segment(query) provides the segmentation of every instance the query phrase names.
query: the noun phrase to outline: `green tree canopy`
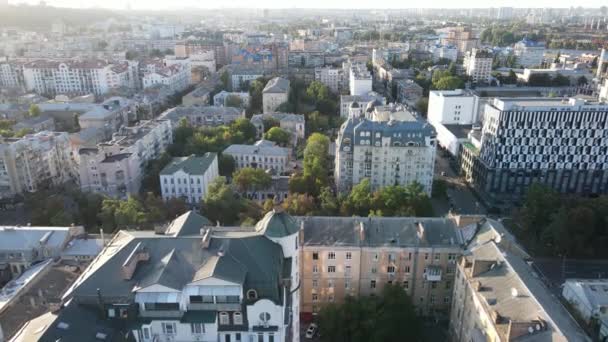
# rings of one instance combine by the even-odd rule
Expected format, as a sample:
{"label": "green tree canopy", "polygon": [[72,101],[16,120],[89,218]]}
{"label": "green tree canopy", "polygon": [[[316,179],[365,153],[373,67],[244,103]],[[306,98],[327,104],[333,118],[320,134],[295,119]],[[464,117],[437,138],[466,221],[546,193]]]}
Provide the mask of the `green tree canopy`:
{"label": "green tree canopy", "polygon": [[253,168],[248,167],[237,170],[233,175],[233,184],[235,184],[238,190],[242,192],[249,191],[255,192],[260,190],[267,189],[271,184],[272,179],[270,175],[264,170],[259,168]]}
{"label": "green tree canopy", "polygon": [[277,127],[272,127],[271,129],[267,131],[264,135],[264,139],[272,141],[279,145],[284,146],[288,145],[291,139],[291,133],[282,129],[283,128]]}

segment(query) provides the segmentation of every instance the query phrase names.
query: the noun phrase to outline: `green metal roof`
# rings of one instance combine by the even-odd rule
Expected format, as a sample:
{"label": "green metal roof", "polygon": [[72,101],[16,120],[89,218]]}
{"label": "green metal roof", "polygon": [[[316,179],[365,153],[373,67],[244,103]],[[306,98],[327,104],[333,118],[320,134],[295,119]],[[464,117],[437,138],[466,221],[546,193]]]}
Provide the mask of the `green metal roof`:
{"label": "green metal roof", "polygon": [[203,175],[212,163],[217,157],[216,153],[207,152],[205,155],[201,156],[175,157],[172,160],[160,173],[160,175],[171,175],[180,170],[182,170],[186,173],[192,175]]}
{"label": "green metal roof", "polygon": [[293,217],[282,211],[272,210],[265,215],[256,225],[256,231],[261,232],[266,236],[272,238],[279,238],[295,234],[299,231],[299,225]]}

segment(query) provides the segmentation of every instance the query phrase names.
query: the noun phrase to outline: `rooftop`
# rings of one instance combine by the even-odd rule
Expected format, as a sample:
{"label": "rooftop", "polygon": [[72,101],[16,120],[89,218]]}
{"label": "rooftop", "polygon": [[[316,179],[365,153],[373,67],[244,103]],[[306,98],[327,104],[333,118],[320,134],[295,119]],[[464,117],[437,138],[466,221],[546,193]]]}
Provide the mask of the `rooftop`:
{"label": "rooftop", "polygon": [[202,156],[196,156],[192,155],[187,157],[174,157],[170,163],[160,172],[160,175],[172,175],[177,171],[181,170],[187,174],[192,175],[204,175],[209,167],[217,157],[216,153],[207,152]]}
{"label": "rooftop", "polygon": [[286,93],[289,91],[290,85],[290,81],[286,79],[280,77],[276,77],[268,81],[268,82],[263,90],[263,93]]}

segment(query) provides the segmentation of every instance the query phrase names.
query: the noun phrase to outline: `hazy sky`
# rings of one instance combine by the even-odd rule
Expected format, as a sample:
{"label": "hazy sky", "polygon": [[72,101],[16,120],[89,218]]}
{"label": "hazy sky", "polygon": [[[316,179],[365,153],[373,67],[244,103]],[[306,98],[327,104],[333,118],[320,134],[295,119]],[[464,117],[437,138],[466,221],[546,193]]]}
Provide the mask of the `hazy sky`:
{"label": "hazy sky", "polygon": [[[568,0],[533,0],[524,3],[520,0],[462,0],[458,1],[448,0],[415,1],[393,0],[308,0],[258,0],[254,1],[248,0],[174,0],[170,1],[164,0],[45,0],[49,5],[64,7],[99,7],[124,9],[129,1],[133,9],[159,9],[192,7],[207,8],[235,7],[280,8],[410,8],[422,7],[427,8],[453,8],[457,7],[466,8],[495,7],[505,6],[524,7],[559,7],[566,8],[571,6],[598,7],[608,4],[607,0],[579,0],[575,2]],[[9,0],[9,3],[22,3],[37,4],[40,0]]]}

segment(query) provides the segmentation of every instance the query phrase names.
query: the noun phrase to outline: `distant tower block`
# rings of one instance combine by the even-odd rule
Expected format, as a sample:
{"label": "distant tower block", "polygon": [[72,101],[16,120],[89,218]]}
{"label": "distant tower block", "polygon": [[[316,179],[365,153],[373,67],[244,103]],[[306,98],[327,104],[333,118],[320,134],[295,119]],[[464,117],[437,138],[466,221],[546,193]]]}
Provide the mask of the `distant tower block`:
{"label": "distant tower block", "polygon": [[602,49],[601,53],[598,59],[597,72],[597,77],[600,78],[607,76],[608,72],[608,50],[604,49]]}

